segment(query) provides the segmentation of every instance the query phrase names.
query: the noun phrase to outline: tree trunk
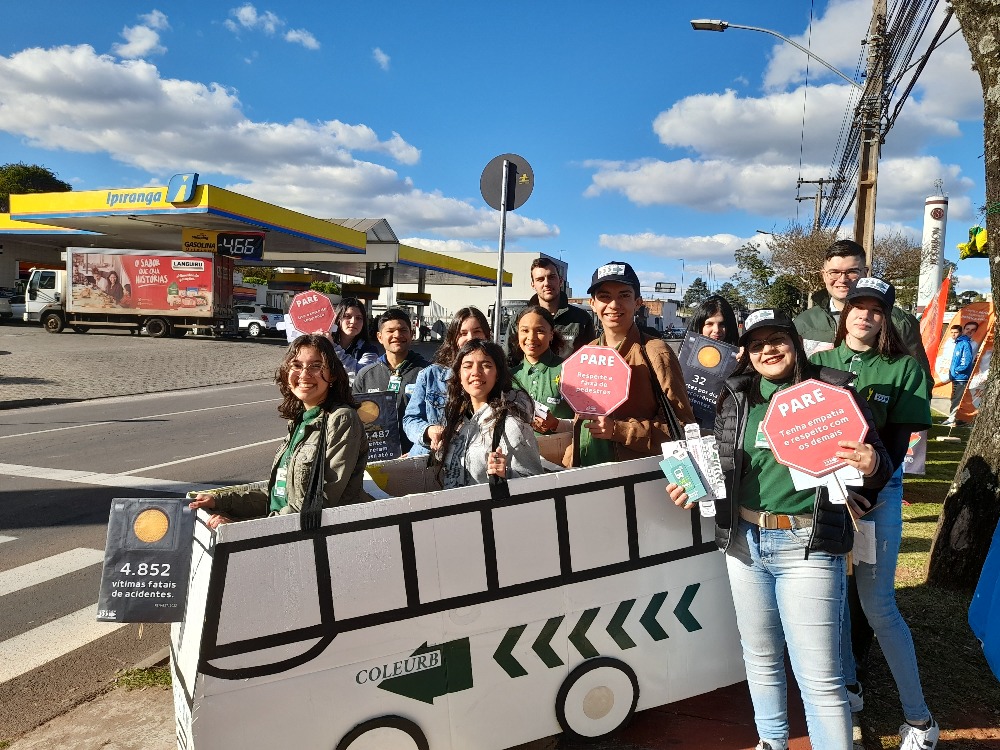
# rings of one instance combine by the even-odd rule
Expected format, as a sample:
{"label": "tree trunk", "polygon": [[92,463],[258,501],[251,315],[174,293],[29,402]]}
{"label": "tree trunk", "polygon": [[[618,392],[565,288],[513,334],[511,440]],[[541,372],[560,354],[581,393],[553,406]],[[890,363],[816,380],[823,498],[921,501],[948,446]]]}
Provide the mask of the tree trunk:
{"label": "tree trunk", "polygon": [[[1000,386],[998,382],[999,366],[991,366],[982,405],[974,425],[965,453],[958,466],[956,477],[947,494],[932,545],[928,569],[928,583],[943,587],[970,590],[977,584],[1000,514],[1000,489],[997,472],[1000,465]],[[952,0],[952,6],[959,21],[981,80],[984,94],[984,151],[987,225],[992,293],[995,308],[1000,287],[1000,0]]]}

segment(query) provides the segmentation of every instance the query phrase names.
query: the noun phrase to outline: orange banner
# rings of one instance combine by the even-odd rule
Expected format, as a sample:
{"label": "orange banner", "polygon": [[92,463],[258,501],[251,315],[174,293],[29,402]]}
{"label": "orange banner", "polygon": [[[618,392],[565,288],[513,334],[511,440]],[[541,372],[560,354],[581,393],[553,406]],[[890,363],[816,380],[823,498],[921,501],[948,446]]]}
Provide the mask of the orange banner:
{"label": "orange banner", "polygon": [[950,285],[951,274],[949,273],[942,282],[939,292],[921,314],[920,321],[920,332],[922,343],[929,362],[935,362],[941,340],[943,321]]}
{"label": "orange banner", "polygon": [[958,421],[971,421],[978,412],[979,402],[989,368],[993,347],[994,311],[992,302],[981,302],[968,305],[960,309],[950,321],[941,337],[936,358],[932,360],[935,383],[932,397],[950,399],[952,391],[952,387],[949,376],[949,371],[954,348],[954,342],[951,335],[951,327],[955,325],[965,326],[970,323],[976,323],[976,329],[968,333],[976,352],[976,363],[960,408],[958,416]]}

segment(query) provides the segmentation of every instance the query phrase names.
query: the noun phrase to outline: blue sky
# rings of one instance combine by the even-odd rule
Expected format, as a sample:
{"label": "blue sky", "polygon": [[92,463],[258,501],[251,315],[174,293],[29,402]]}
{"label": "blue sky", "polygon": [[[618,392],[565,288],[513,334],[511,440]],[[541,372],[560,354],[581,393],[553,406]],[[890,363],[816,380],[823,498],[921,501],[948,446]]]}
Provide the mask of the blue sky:
{"label": "blue sky", "polygon": [[[711,269],[718,284],[734,273],[733,251],[761,230],[781,230],[791,222],[811,223],[812,202],[796,202],[796,179],[827,177],[844,113],[853,107],[848,85],[813,62],[805,85],[806,56],[769,35],[734,29],[721,33],[691,31],[692,16],[770,28],[796,40],[850,75],[858,66],[872,1],[771,0],[678,3],[514,0],[504,4],[378,0],[355,2],[242,3],[211,0],[81,6],[50,0],[6,6],[0,45],[0,162],[43,163],[79,190],[164,184],[173,173],[198,171],[202,180],[319,217],[386,217],[402,241],[435,250],[496,250],[499,217],[478,194],[481,170],[496,154],[518,153],[532,165],[536,183],[528,203],[508,217],[507,250],[538,250],[568,260],[573,289],[582,294],[595,267],[611,259],[627,259],[645,282],[680,281],[682,258],[687,282]],[[924,201],[940,178],[951,201],[945,256],[953,261],[984,200],[981,90],[960,33],[935,52],[883,148],[878,197],[877,229],[920,236]],[[959,265],[958,289],[989,291],[988,261],[968,260]]]}

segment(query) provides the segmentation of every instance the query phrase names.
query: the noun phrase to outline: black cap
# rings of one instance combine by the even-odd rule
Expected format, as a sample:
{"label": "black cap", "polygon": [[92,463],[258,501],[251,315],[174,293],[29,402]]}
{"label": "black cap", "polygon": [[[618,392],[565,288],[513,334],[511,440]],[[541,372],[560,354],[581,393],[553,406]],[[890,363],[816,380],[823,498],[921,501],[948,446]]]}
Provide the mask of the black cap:
{"label": "black cap", "polygon": [[849,301],[857,298],[868,297],[878,300],[884,310],[891,311],[895,301],[896,294],[894,286],[890,283],[875,277],[864,277],[857,280],[848,293],[845,300]]}
{"label": "black cap", "polygon": [[776,328],[797,335],[797,331],[790,317],[783,311],[776,309],[761,309],[750,313],[744,321],[745,329],[739,340],[740,347],[745,345],[750,333],[761,328]]}
{"label": "black cap", "polygon": [[607,282],[616,282],[626,284],[633,287],[638,298],[641,285],[636,273],[628,263],[621,261],[612,261],[596,269],[592,277],[592,282],[586,293],[592,295],[595,289],[601,284]]}

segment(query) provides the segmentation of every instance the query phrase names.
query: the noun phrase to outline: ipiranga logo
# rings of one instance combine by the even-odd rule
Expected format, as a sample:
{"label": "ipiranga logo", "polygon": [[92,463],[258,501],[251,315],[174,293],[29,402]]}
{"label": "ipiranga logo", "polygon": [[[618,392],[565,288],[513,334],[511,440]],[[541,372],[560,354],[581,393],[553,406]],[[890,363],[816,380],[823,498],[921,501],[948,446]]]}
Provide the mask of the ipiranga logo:
{"label": "ipiranga logo", "polygon": [[106,200],[108,206],[113,207],[120,204],[143,204],[147,206],[157,203],[162,202],[164,195],[162,189],[156,190],[131,190],[109,191]]}

